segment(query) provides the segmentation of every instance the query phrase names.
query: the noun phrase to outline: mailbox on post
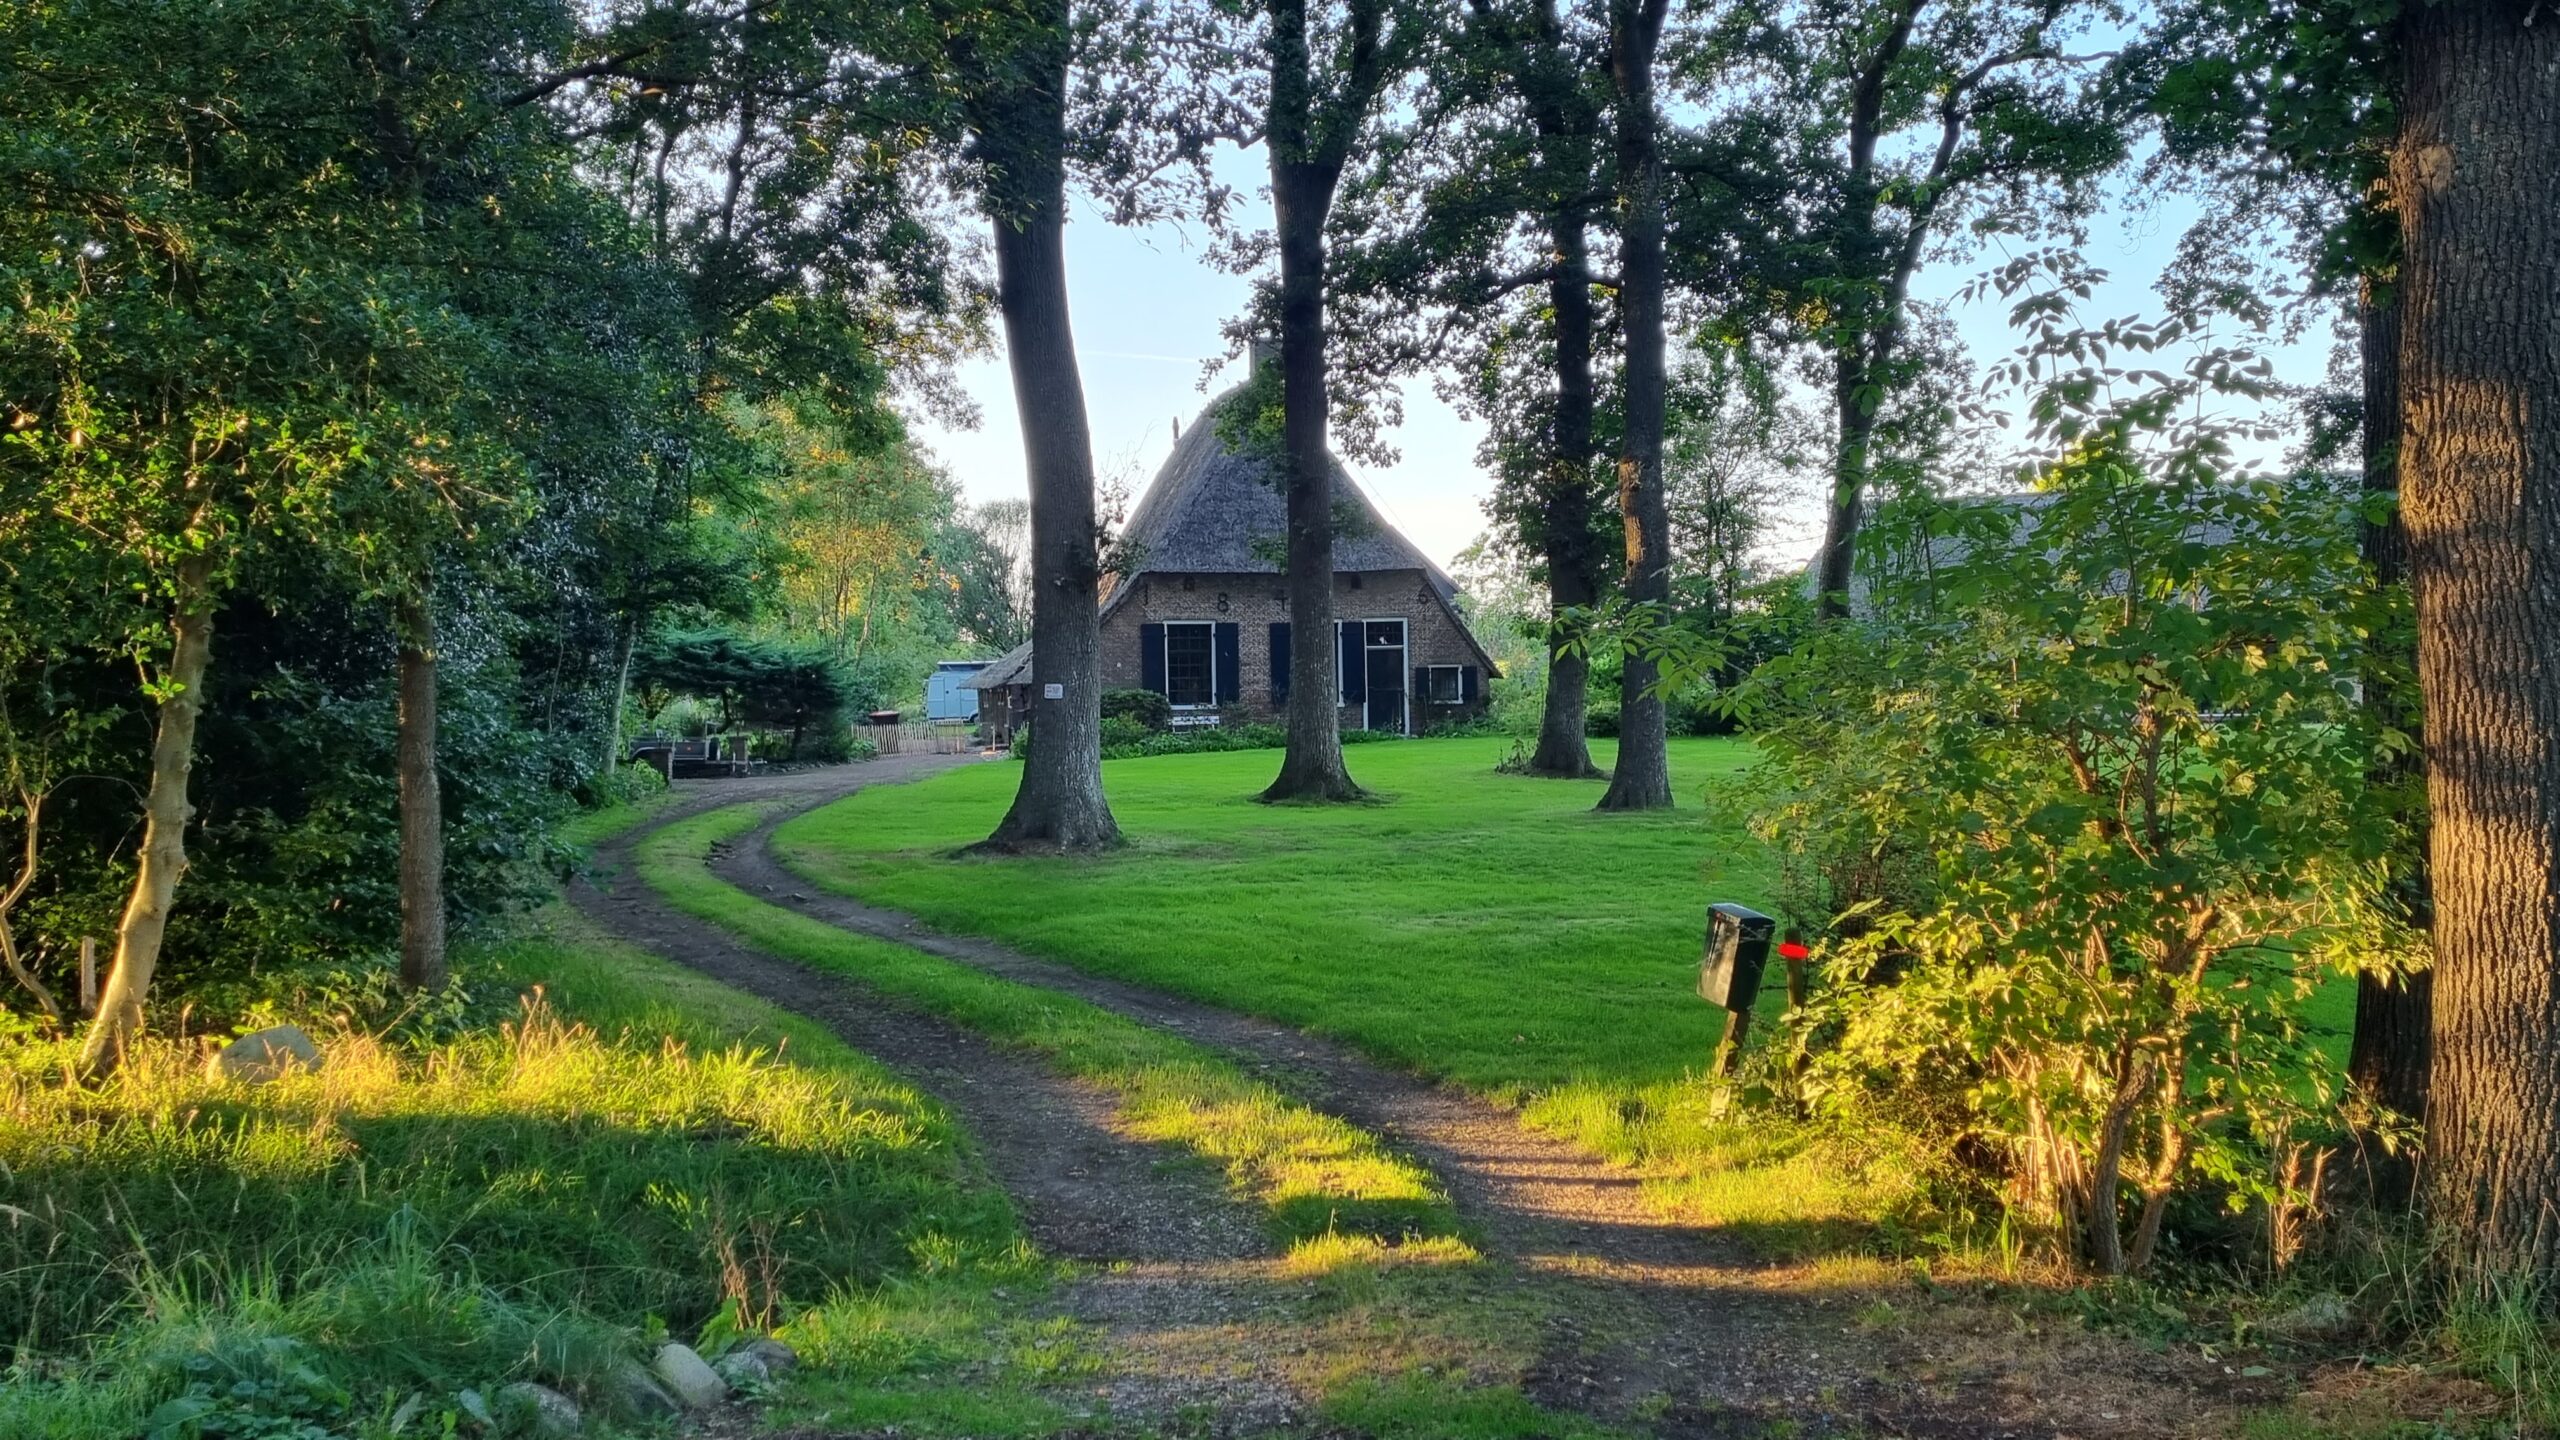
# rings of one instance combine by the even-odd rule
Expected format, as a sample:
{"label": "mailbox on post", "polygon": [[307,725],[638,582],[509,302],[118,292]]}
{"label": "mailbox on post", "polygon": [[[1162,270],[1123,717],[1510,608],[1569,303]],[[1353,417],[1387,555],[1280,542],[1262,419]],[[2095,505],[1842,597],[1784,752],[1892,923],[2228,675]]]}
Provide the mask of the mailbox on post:
{"label": "mailbox on post", "polygon": [[1737,904],[1725,903],[1711,906],[1699,984],[1700,996],[1730,1011],[1747,1014],[1755,1003],[1776,929],[1775,919]]}
{"label": "mailbox on post", "polygon": [[[1719,1077],[1731,1075],[1746,1035],[1777,926],[1773,918],[1737,904],[1722,903],[1711,906],[1698,987],[1701,997],[1724,1008],[1728,1013],[1712,1071]],[[1714,1111],[1720,1115],[1726,1098],[1720,1091]]]}

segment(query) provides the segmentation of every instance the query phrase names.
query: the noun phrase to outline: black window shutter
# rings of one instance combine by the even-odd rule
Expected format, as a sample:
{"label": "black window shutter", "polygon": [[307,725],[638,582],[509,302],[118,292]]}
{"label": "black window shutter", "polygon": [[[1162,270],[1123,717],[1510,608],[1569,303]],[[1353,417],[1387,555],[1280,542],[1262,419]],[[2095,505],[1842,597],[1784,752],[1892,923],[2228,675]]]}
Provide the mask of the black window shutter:
{"label": "black window shutter", "polygon": [[1471,704],[1476,703],[1480,693],[1480,669],[1472,664],[1461,668],[1461,687],[1460,696],[1462,703]]}
{"label": "black window shutter", "polygon": [[1240,699],[1240,626],[1233,622],[1218,622],[1214,624],[1213,639],[1215,675],[1214,696],[1217,705],[1235,704]]}
{"label": "black window shutter", "polygon": [[1270,691],[1274,708],[1285,707],[1289,691],[1291,657],[1290,622],[1278,621],[1269,624]]}
{"label": "black window shutter", "polygon": [[1338,622],[1338,654],[1341,679],[1341,697],[1344,703],[1365,701],[1365,650],[1360,622],[1352,620]]}
{"label": "black window shutter", "polygon": [[1140,626],[1141,656],[1141,687],[1160,694],[1167,693],[1166,671],[1165,626],[1160,623],[1145,623]]}

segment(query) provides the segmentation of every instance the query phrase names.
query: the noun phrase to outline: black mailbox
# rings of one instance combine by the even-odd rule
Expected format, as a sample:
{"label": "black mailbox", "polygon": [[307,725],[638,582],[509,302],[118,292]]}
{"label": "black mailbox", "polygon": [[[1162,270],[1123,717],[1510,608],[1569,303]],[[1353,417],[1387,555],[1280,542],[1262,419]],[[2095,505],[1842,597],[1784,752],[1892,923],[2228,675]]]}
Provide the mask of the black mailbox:
{"label": "black mailbox", "polygon": [[1747,1014],[1755,1002],[1776,929],[1775,919],[1738,904],[1724,903],[1711,906],[1699,984],[1699,996],[1734,1012]]}

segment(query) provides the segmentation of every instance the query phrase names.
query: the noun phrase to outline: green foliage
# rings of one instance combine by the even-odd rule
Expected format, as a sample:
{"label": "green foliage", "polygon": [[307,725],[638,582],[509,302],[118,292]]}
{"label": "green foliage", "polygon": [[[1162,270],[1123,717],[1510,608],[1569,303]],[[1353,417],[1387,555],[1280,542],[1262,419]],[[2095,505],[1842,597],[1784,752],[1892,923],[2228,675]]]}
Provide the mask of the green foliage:
{"label": "green foliage", "polygon": [[651,636],[634,655],[634,684],[645,693],[698,697],[718,705],[722,730],[742,725],[787,730],[786,758],[829,760],[847,758],[851,715],[871,708],[882,698],[869,677],[840,663],[826,645],[815,642],[791,643],[760,638],[729,628],[663,631]]}
{"label": "green foliage", "polygon": [[1166,733],[1172,729],[1173,712],[1169,699],[1159,692],[1139,689],[1120,689],[1105,691],[1100,700],[1100,713],[1105,720],[1124,719],[1135,721],[1143,732]]}
{"label": "green foliage", "polygon": [[2375,759],[2409,743],[2376,723],[2356,690],[2406,615],[2361,566],[2355,504],[2317,478],[2275,482],[2227,474],[2216,427],[2186,428],[2186,398],[2242,364],[2214,352],[2182,387],[2071,366],[2038,407],[2067,445],[2026,502],[1923,504],[1905,517],[1916,563],[1878,573],[1867,623],[1838,625],[1763,671],[1767,745],[1780,786],[1758,825],[1818,882],[1798,890],[1795,919],[1830,935],[1825,996],[1795,1031],[1808,1102],[1836,1118],[1891,1112],[1986,1160],[2012,1204],[2102,1270],[2139,1269],[2154,1257],[2171,1203],[2195,1189],[2234,1207],[2302,1204],[2307,1159],[2335,1128],[2337,1095],[2305,1020],[2312,995],[2346,975],[2407,969],[2418,949],[2384,898],[2395,827],[2392,797],[2367,787]]}

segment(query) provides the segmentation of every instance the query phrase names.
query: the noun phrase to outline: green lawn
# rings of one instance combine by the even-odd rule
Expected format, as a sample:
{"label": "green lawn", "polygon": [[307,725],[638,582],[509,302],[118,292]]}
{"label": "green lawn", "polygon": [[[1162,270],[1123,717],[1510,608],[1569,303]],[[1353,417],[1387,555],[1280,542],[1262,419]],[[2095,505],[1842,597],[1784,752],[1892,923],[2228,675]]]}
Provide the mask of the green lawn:
{"label": "green lawn", "polygon": [[[776,842],[785,860],[815,883],[1081,966],[1334,1035],[1380,1057],[1525,1105],[1528,1118],[1599,1152],[1656,1167],[1654,1197],[1668,1212],[1733,1227],[1781,1253],[1809,1253],[1856,1243],[1919,1199],[1918,1179],[1889,1155],[1859,1153],[1776,1124],[1716,1125],[1700,1074],[1721,1031],[1721,1014],[1693,994],[1706,905],[1728,899],[1767,908],[1774,886],[1773,861],[1734,819],[1700,803],[1711,781],[1750,763],[1746,742],[1684,739],[1672,747],[1677,810],[1663,815],[1595,815],[1602,784],[1499,776],[1500,739],[1376,743],[1349,752],[1353,773],[1382,803],[1328,809],[1262,806],[1251,798],[1277,763],[1276,751],[1161,757],[1106,763],[1106,786],[1131,846],[1099,861],[951,858],[995,824],[1019,779],[1011,764],[974,766],[920,783],[865,791],[782,826]],[[1763,994],[1764,1013],[1782,1000],[1775,984]]]}
{"label": "green lawn", "polygon": [[1709,821],[1699,802],[1706,783],[1749,762],[1748,744],[1724,739],[1674,742],[1674,786],[1681,808],[1664,815],[1594,815],[1602,785],[1495,775],[1505,740],[1378,743],[1347,752],[1355,776],[1386,803],[1330,809],[1264,806],[1250,799],[1278,762],[1273,751],[1118,760],[1104,766],[1111,803],[1132,845],[1103,861],[948,860],[948,853],[990,831],[1019,783],[1016,766],[989,763],[913,785],[870,789],[783,826],[777,844],[786,861],[818,883],[1099,971],[1288,1021],[1432,1073],[1515,1098],[1587,1077],[1640,1082],[1674,1079],[1707,1060],[1722,1015],[1693,995],[1706,905],[1724,899],[1766,907],[1774,887],[1770,860],[1737,823]]}
{"label": "green lawn", "polygon": [[1456,1217],[1436,1180],[1413,1162],[1388,1151],[1376,1137],[1255,1081],[1217,1052],[1066,996],[997,978],[913,949],[847,932],[757,899],[712,875],[705,860],[711,847],[756,827],[766,812],[746,804],[676,822],[644,839],[637,851],[641,878],[678,908],[730,930],[765,950],[814,967],[852,975],[878,990],[999,1040],[1031,1050],[1060,1071],[1113,1092],[1133,1134],[1181,1147],[1224,1169],[1235,1191],[1260,1205],[1280,1238],[1322,1250],[1355,1236],[1374,1242],[1364,1252],[1414,1240],[1429,1258],[1468,1258],[1471,1252],[1451,1241]]}

